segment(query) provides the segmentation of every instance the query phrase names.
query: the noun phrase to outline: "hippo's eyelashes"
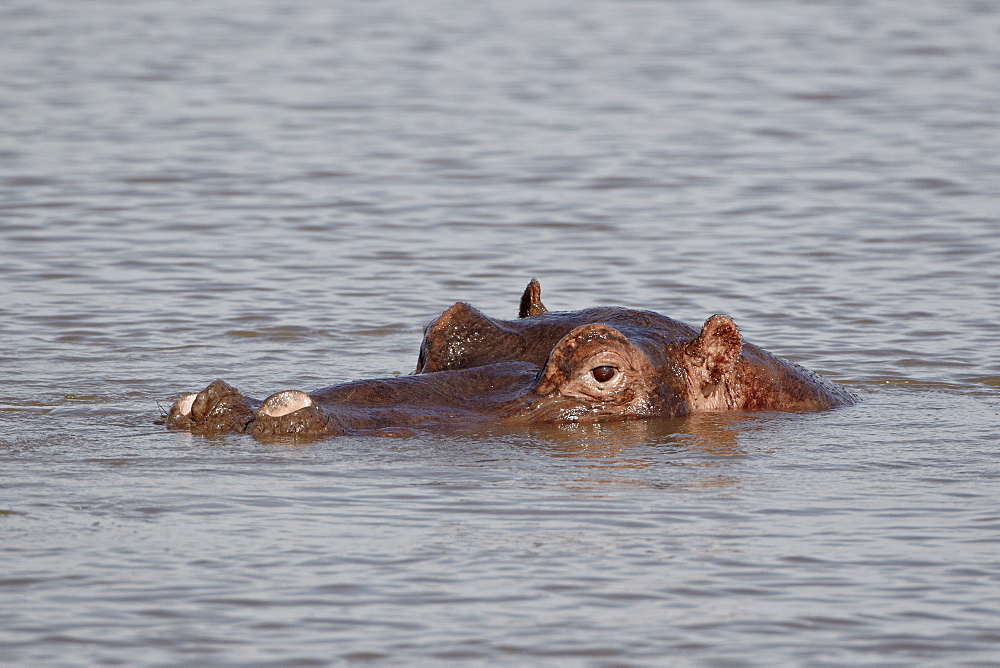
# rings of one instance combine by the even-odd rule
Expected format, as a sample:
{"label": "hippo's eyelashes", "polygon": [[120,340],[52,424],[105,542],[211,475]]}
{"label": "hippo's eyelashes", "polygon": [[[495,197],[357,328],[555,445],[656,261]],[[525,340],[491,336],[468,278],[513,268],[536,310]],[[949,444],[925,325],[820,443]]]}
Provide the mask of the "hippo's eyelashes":
{"label": "hippo's eyelashes", "polygon": [[590,373],[598,383],[605,383],[611,381],[619,371],[616,367],[609,365],[602,365],[591,369]]}

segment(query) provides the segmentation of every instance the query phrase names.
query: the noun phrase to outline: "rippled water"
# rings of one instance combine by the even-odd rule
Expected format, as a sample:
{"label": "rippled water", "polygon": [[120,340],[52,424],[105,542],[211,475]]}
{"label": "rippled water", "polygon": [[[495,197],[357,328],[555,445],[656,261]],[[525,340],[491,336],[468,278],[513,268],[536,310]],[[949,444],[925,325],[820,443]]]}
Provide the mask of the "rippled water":
{"label": "rippled water", "polygon": [[[0,358],[0,660],[7,664],[189,663],[878,664],[1000,662],[1000,345],[1000,116],[1000,9],[992,2],[504,2],[67,2],[10,0],[0,5]],[[546,305],[558,311],[608,303],[653,309],[694,324],[722,311],[737,319],[748,339],[842,382],[865,398],[858,406],[824,413],[732,415],[585,427],[462,430],[397,439],[344,437],[307,444],[263,444],[241,436],[206,439],[162,429],[159,406],[220,376],[253,395],[412,371],[424,323],[458,299],[509,318],[529,277],[541,279]]]}

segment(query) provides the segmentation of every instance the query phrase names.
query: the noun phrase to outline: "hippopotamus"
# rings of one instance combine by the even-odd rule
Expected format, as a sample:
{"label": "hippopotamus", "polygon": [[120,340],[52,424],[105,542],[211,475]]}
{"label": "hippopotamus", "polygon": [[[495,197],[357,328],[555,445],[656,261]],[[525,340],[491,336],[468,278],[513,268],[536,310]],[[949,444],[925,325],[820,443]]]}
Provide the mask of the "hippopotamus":
{"label": "hippopotamus", "polygon": [[218,379],[199,392],[182,396],[172,405],[166,420],[167,428],[184,429],[200,434],[249,433],[256,437],[290,436],[311,438],[343,434],[401,435],[430,425],[501,422],[513,424],[578,423],[684,416],[692,413],[748,411],[816,411],[855,403],[854,394],[819,375],[743,340],[737,324],[727,315],[711,315],[699,329],[651,311],[614,307],[601,307],[562,312],[549,311],[542,303],[540,285],[532,278],[522,296],[517,320],[494,319],[462,301],[451,306],[425,327],[416,369],[411,375],[343,383],[308,393],[298,390],[283,390],[261,401],[247,396]]}

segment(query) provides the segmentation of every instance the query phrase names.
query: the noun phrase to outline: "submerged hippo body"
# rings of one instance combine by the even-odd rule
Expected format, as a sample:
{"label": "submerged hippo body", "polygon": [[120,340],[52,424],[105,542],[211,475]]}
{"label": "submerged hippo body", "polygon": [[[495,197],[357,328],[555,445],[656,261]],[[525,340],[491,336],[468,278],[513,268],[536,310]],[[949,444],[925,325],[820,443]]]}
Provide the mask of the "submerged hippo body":
{"label": "submerged hippo body", "polygon": [[223,381],[215,381],[199,393],[186,395],[173,403],[166,426],[201,433],[246,432],[258,436],[405,433],[414,426],[454,423],[495,422],[531,423],[584,422],[684,415],[695,412],[762,410],[818,410],[854,403],[854,395],[828,380],[742,340],[734,321],[722,315],[711,316],[700,330],[653,312],[613,307],[594,308],[571,312],[550,312],[541,304],[539,283],[531,281],[522,298],[518,320],[491,319],[465,303],[454,304],[426,327],[415,375],[347,383],[308,393],[295,390],[280,392],[260,401],[244,396]]}

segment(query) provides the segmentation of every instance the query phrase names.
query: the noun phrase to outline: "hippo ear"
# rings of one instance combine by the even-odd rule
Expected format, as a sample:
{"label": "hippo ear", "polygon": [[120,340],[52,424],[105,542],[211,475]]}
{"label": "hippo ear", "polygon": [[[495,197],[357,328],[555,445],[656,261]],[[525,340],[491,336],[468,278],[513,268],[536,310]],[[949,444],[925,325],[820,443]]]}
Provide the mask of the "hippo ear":
{"label": "hippo ear", "polygon": [[525,290],[521,298],[518,318],[523,318],[546,313],[547,309],[542,303],[540,298],[541,290],[540,285],[536,279],[532,278]]}
{"label": "hippo ear", "polygon": [[648,391],[647,386],[653,376],[651,365],[647,356],[632,343],[624,334],[609,326],[601,324],[589,324],[574,329],[556,344],[539,376],[536,392],[546,395],[556,392],[562,395],[614,404],[619,404],[634,400],[639,391]]}
{"label": "hippo ear", "polygon": [[695,379],[701,382],[703,390],[711,392],[722,377],[734,368],[740,356],[742,348],[742,337],[735,322],[727,316],[715,315],[706,321],[698,337],[689,343],[684,351],[689,371],[694,371],[693,375]]}

